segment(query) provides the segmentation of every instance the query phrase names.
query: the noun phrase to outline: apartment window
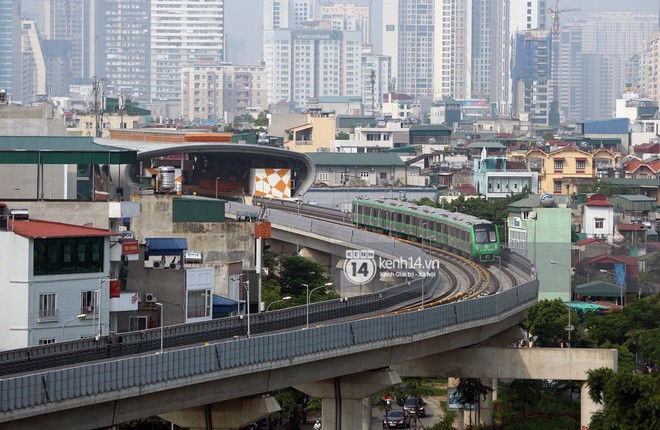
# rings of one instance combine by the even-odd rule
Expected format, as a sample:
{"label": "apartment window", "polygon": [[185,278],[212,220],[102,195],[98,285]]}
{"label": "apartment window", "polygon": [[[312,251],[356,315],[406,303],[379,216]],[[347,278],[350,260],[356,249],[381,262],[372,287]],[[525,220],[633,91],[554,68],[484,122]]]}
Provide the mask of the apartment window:
{"label": "apartment window", "polygon": [[79,313],[89,315],[96,314],[98,313],[97,304],[97,298],[98,290],[92,290],[90,291],[83,291],[81,294],[81,309]]}
{"label": "apartment window", "polygon": [[211,290],[189,290],[187,296],[188,297],[187,304],[187,318],[192,318],[211,317]]}
{"label": "apartment window", "polygon": [[44,338],[38,340],[38,345],[44,345],[53,344],[57,341],[56,340],[55,338]]}
{"label": "apartment window", "polygon": [[76,273],[89,273],[102,272],[103,268],[104,237],[75,237],[73,238],[35,239],[34,244],[34,257],[33,264],[34,275],[50,275]]}
{"label": "apartment window", "polygon": [[321,181],[328,181],[329,179],[329,173],[327,172],[319,172],[318,176],[318,180]]}
{"label": "apartment window", "polygon": [[563,170],[564,164],[564,160],[562,159],[554,159],[554,169],[555,171],[559,171]]}
{"label": "apartment window", "polygon": [[144,330],[147,328],[147,324],[148,318],[145,316],[130,316],[129,319],[129,331],[135,331]]}
{"label": "apartment window", "polygon": [[578,159],[577,161],[576,159],[576,170],[579,171],[584,171],[586,167],[586,160],[582,159]]}
{"label": "apartment window", "polygon": [[554,181],[553,184],[553,191],[556,192],[561,192],[562,190],[562,181]]}
{"label": "apartment window", "polygon": [[47,293],[39,295],[39,320],[57,320],[56,297],[56,293]]}
{"label": "apartment window", "polygon": [[596,218],[594,221],[594,227],[597,229],[603,229],[604,227],[604,218]]}
{"label": "apartment window", "polygon": [[369,180],[369,172],[367,171],[364,171],[360,172],[360,178],[363,180],[368,182]]}

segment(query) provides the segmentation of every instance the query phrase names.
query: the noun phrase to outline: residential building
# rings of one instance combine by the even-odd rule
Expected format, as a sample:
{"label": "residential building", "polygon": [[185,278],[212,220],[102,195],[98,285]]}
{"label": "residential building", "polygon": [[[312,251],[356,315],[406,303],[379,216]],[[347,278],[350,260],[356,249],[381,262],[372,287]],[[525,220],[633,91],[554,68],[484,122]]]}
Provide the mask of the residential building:
{"label": "residential building", "polygon": [[636,11],[605,11],[588,13],[583,29],[582,51],[584,55],[583,60],[583,73],[584,84],[582,92],[584,111],[583,119],[602,119],[612,117],[615,101],[627,84],[636,82],[639,77],[634,75],[636,67],[628,67],[631,58],[635,55],[639,56],[642,52],[650,35],[658,31],[656,14]]}
{"label": "residential building", "polygon": [[517,33],[515,37],[514,52],[512,56],[512,116],[521,120],[529,121],[533,127],[548,126],[550,121],[551,89],[552,34],[545,30],[527,30]]}
{"label": "residential building", "polygon": [[588,238],[598,239],[606,241],[609,245],[613,243],[614,229],[614,205],[607,201],[606,195],[600,194],[588,196],[583,206],[582,230]]}
{"label": "residential building", "polygon": [[[4,217],[0,222],[0,258],[3,276],[0,285],[5,293],[0,305],[0,332],[3,340],[0,346],[2,350],[21,348],[107,334],[109,330],[109,285],[107,281],[109,273],[110,237],[116,234],[107,230],[32,219],[26,219],[29,215],[23,212],[15,218]],[[22,288],[14,288],[17,282],[21,284]]]}
{"label": "residential building", "polygon": [[461,102],[454,99],[454,98],[447,96],[440,101],[436,101],[432,104],[430,114],[430,124],[443,124],[455,130],[457,129],[461,121]]}
{"label": "residential building", "polygon": [[45,39],[41,41],[45,64],[46,74],[46,86],[51,97],[68,97],[71,80],[70,62],[69,59],[71,55],[71,42],[67,40],[47,40]]}
{"label": "residential building", "polygon": [[350,152],[355,153],[368,152],[379,152],[396,147],[402,147],[401,142],[408,143],[409,131],[408,127],[402,127],[402,122],[387,122],[383,125],[370,124],[372,125],[355,127],[350,135],[348,140],[335,140],[333,143],[333,152]]}
{"label": "residential building", "polygon": [[24,20],[21,22],[22,34],[22,55],[21,86],[18,94],[18,98],[23,104],[28,105],[46,101],[47,97],[46,76],[46,67],[36,22],[31,20]]}
{"label": "residential building", "polygon": [[316,182],[327,186],[368,187],[400,186],[407,184],[407,169],[405,164],[396,154],[388,153],[334,153],[325,152],[321,153],[312,153],[308,154],[316,166]]}
{"label": "residential building", "polygon": [[99,21],[97,41],[97,70],[99,76],[103,76],[106,82],[107,94],[128,97],[135,101],[146,102],[151,100],[151,45],[151,0],[103,0],[103,10],[99,12]]}
{"label": "residential building", "polygon": [[631,160],[623,163],[625,178],[638,179],[660,179],[660,159],[653,159],[648,161],[636,160]]}
{"label": "residential building", "polygon": [[361,60],[362,44],[361,32],[318,29],[302,29],[298,30],[281,29],[264,31],[264,56],[269,85],[268,90],[268,103],[274,104],[282,100],[295,102],[298,107],[306,107],[308,98],[331,96],[361,96],[363,86],[362,59]]}
{"label": "residential building", "polygon": [[558,101],[558,107],[560,115],[562,121],[572,122],[584,119],[583,108],[583,81],[589,78],[583,75],[582,60],[582,43],[583,21],[574,21],[572,22],[562,23],[559,36],[558,59],[558,77],[557,81]]}
{"label": "residential building", "polygon": [[595,184],[598,177],[607,177],[614,167],[618,160],[618,155],[606,149],[598,149],[593,152],[587,152],[573,146],[568,146],[560,148],[550,148],[547,152],[539,147],[526,152],[524,157],[531,169],[539,173],[539,186],[538,193],[569,194],[579,194],[581,186],[589,186]]}
{"label": "residential building", "polygon": [[21,61],[21,33],[20,22],[21,24],[20,0],[0,0],[0,21],[4,24],[0,26],[0,39],[2,42],[0,45],[0,91],[4,91],[6,100],[12,100],[14,91],[20,87]]}
{"label": "residential building", "polygon": [[630,149],[630,136],[629,138],[630,124],[628,118],[608,118],[610,119],[583,121],[577,122],[575,131],[576,135],[581,136],[586,139],[592,140],[603,139],[617,139],[620,143],[616,149],[621,152],[628,153]]}
{"label": "residential building", "polygon": [[654,33],[649,36],[647,49],[642,53],[640,60],[640,87],[639,91],[642,96],[655,100],[660,100],[660,68],[658,67],[660,64],[660,31]]}
{"label": "residential building", "polygon": [[218,63],[224,60],[224,0],[184,0],[177,2],[166,0],[152,0],[151,5],[150,79],[151,83],[151,100],[181,100],[181,72],[183,67],[191,67],[203,62]]}
{"label": "residential building", "polygon": [[[473,159],[474,167],[474,185],[478,194],[483,195],[488,199],[503,198],[525,191],[533,191],[538,189],[538,172],[534,172],[530,170],[525,162],[509,160],[506,156],[493,157],[483,156],[482,157]],[[485,155],[487,149],[483,148],[483,154]]]}
{"label": "residential building", "polygon": [[418,123],[421,122],[422,112],[421,103],[410,96],[406,94],[391,93],[383,94],[383,101],[382,110],[384,117],[395,120],[402,121],[415,119]]}
{"label": "residential building", "polygon": [[515,34],[520,31],[538,29],[546,29],[546,12],[548,5],[547,0],[509,0],[510,4],[510,34]]}
{"label": "residential building", "polygon": [[334,2],[330,3],[324,3],[320,5],[320,20],[330,22],[331,28],[340,30],[351,31],[361,31],[363,44],[370,45],[370,6],[366,4],[361,4],[350,2]]}
{"label": "residential building", "polygon": [[263,27],[264,31],[280,29],[298,29],[302,28],[304,24],[313,20],[317,15],[319,8],[319,0],[264,0],[264,22]]}
{"label": "residential building", "polygon": [[565,301],[571,300],[571,277],[572,273],[571,264],[571,209],[564,207],[565,203],[557,203],[557,207],[540,207],[540,195],[531,195],[508,206],[507,231],[508,247],[516,252],[523,254],[533,262],[539,282],[539,299],[553,299],[560,298]]}
{"label": "residential building", "polygon": [[372,53],[370,48],[364,48],[361,56],[362,66],[362,90],[361,90],[363,105],[363,109],[367,114],[372,115],[382,111],[383,105],[383,95],[389,92],[392,73],[392,65],[391,58],[387,56]]}
{"label": "residential building", "polygon": [[95,65],[95,51],[96,47],[95,38],[97,31],[96,11],[99,2],[84,0],[44,0],[45,22],[44,33],[49,40],[62,40],[69,41],[71,47],[70,68],[72,81],[79,83],[90,79],[96,74]]}
{"label": "residential building", "polygon": [[285,135],[284,142],[284,146],[291,150],[295,151],[308,153],[319,152],[327,152],[331,151],[332,143],[335,139],[336,119],[333,115],[322,115],[310,114],[300,123],[284,130]]}

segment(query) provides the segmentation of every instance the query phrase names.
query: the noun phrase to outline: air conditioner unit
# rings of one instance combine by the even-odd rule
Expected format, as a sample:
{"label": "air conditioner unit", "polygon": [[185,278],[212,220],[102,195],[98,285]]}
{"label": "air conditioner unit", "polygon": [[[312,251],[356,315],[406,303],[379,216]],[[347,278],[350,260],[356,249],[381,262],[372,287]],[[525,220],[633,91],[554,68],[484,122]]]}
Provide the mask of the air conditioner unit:
{"label": "air conditioner unit", "polygon": [[145,302],[150,303],[156,303],[157,301],[157,297],[156,293],[146,293],[145,296]]}

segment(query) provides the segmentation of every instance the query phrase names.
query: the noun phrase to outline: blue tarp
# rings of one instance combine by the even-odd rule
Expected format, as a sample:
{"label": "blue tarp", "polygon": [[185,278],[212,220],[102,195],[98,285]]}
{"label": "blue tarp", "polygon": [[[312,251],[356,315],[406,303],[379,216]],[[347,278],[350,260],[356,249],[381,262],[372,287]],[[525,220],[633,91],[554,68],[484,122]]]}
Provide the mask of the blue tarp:
{"label": "blue tarp", "polygon": [[[213,318],[217,318],[227,316],[236,313],[240,313],[237,301],[224,297],[213,294],[213,304],[212,308],[213,314]],[[241,310],[243,310],[245,306],[242,303]]]}
{"label": "blue tarp", "polygon": [[159,255],[168,256],[180,256],[183,251],[187,249],[187,238],[147,238],[146,241],[147,251],[145,252],[145,256],[155,256]]}

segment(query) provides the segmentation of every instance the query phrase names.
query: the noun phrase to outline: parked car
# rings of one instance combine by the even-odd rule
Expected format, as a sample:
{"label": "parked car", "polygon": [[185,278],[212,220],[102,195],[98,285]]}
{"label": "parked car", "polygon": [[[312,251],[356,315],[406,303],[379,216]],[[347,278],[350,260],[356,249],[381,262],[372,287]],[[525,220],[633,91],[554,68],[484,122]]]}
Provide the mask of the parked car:
{"label": "parked car", "polygon": [[422,398],[414,397],[409,397],[404,401],[403,409],[406,414],[415,414],[419,417],[425,417],[425,403]]}
{"label": "parked car", "polygon": [[402,429],[411,427],[411,417],[402,410],[389,410],[383,420],[383,429]]}

